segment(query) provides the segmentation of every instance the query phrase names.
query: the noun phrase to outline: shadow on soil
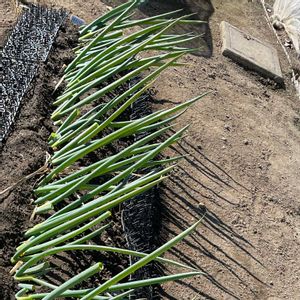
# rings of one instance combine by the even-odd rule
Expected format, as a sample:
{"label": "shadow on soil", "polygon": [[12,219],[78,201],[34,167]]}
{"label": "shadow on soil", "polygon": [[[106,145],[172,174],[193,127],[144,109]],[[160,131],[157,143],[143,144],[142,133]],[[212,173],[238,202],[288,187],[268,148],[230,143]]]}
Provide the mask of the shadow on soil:
{"label": "shadow on soil", "polygon": [[[169,183],[162,186],[161,190],[164,201],[164,205],[162,211],[164,222],[162,233],[162,243],[179,232],[183,231],[191,225],[190,219],[197,219],[204,215],[203,222],[201,230],[194,233],[188,238],[184,242],[186,248],[184,252],[175,248],[170,251],[178,260],[205,273],[206,279],[214,286],[221,290],[222,295],[226,298],[240,299],[236,292],[229,289],[227,284],[223,284],[218,280],[205,268],[201,264],[201,260],[195,258],[191,259],[192,253],[196,253],[199,257],[204,256],[208,257],[215,269],[219,269],[230,274],[234,281],[238,282],[244,286],[248,285],[242,278],[249,277],[263,285],[267,285],[250,270],[245,262],[251,260],[258,266],[264,268],[263,264],[251,253],[255,251],[255,247],[241,235],[235,231],[233,227],[222,221],[217,214],[208,209],[198,201],[202,200],[206,203],[215,205],[222,207],[224,203],[232,207],[234,213],[234,206],[239,205],[236,199],[239,195],[246,194],[251,195],[251,191],[232,177],[217,164],[204,155],[202,151],[184,139],[184,141],[172,148],[176,155],[183,156],[190,166],[188,171],[179,164],[176,171],[169,179]],[[193,286],[181,281],[180,284],[200,295],[206,299],[211,299],[216,300],[216,298],[205,293],[206,289],[196,288],[197,284]],[[229,190],[234,191],[232,199],[221,195],[220,190]],[[176,299],[162,290],[160,294],[168,299]],[[222,240],[222,243],[213,243],[212,240]],[[170,135],[175,134],[174,130]],[[217,238],[210,238],[215,235]],[[195,173],[200,174],[195,177]],[[185,212],[184,216],[181,212]]]}
{"label": "shadow on soil", "polygon": [[[193,48],[199,48],[199,50],[193,54],[201,56],[211,57],[213,50],[212,38],[210,29],[209,24],[209,19],[214,11],[213,5],[212,5],[210,0],[163,0],[165,1],[157,0],[147,0],[140,8],[141,14],[148,16],[152,16],[168,12],[177,10],[182,9],[182,12],[179,13],[172,16],[172,18],[179,17],[183,15],[195,14],[189,18],[204,21],[204,24],[190,25],[177,25],[173,27],[172,32],[181,33],[193,33],[200,36],[200,37],[193,41],[184,45]],[[106,4],[114,7],[125,2],[121,0],[102,0]],[[134,16],[137,17],[142,17],[140,16]]]}

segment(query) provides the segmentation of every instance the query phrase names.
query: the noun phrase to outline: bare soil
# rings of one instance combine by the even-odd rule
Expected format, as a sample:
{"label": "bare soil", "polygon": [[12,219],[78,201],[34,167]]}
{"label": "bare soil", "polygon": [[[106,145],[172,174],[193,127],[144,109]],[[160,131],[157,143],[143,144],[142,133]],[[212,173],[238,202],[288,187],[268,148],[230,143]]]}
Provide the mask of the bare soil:
{"label": "bare soil", "polygon": [[[187,0],[180,2],[189,10],[197,12],[205,10],[211,15],[205,47],[211,48],[212,57],[190,55],[183,59],[187,66],[166,71],[155,86],[157,93],[157,107],[168,107],[194,97],[208,90],[213,91],[187,111],[178,121],[177,128],[191,123],[188,136],[170,152],[189,155],[179,165],[171,178],[165,183],[163,195],[165,201],[164,220],[164,236],[170,237],[188,227],[206,211],[203,224],[198,231],[168,254],[169,258],[176,258],[201,269],[207,275],[178,283],[165,284],[163,294],[164,299],[246,299],[278,299],[300,299],[300,257],[299,253],[300,235],[299,175],[300,165],[300,102],[290,81],[291,71],[284,54],[266,21],[259,1],[242,1],[220,0],[206,1]],[[1,187],[17,180],[32,169],[42,165],[47,147],[45,139],[52,130],[48,118],[48,98],[37,101],[32,97],[24,105],[15,131],[9,139],[0,157],[0,169]],[[254,36],[270,43],[278,50],[285,80],[285,89],[272,82],[242,68],[220,54],[221,45],[219,26],[222,19]],[[0,231],[1,299],[9,299],[13,284],[8,274],[10,257],[14,247],[22,238],[22,233],[28,226],[28,219],[32,210],[30,202],[32,183],[20,186],[12,195],[0,201],[1,218]],[[90,21],[107,10],[107,6],[99,1],[85,0],[60,2],[84,20]],[[142,13],[151,15],[154,8],[159,12],[160,6],[153,0],[154,5],[144,6]],[[41,111],[43,122],[35,119],[37,108]],[[50,79],[43,75],[52,87],[55,76]]]}
{"label": "bare soil", "polygon": [[[179,126],[190,123],[189,135],[182,144],[174,149],[178,153],[190,155],[166,184],[165,196],[169,212],[166,217],[170,222],[166,229],[172,234],[177,233],[197,219],[199,202],[203,203],[207,208],[207,214],[203,223],[196,234],[178,247],[170,256],[180,258],[202,269],[208,275],[178,284],[165,285],[166,299],[299,299],[300,274],[299,269],[299,191],[299,154],[300,131],[296,126],[298,118],[300,103],[290,82],[290,71],[285,57],[265,19],[260,3],[253,1],[213,1],[215,10],[210,23],[214,46],[213,55],[210,59],[189,56],[185,60],[190,64],[189,68],[169,70],[156,86],[159,98],[180,101],[191,98],[205,90],[215,91],[198,103],[181,118]],[[278,49],[286,84],[286,89],[282,89],[252,73],[248,72],[220,54],[219,24],[223,19],[253,35],[268,42]]]}
{"label": "bare soil", "polygon": [[17,17],[15,8],[13,4],[13,1],[0,1],[0,49],[4,46],[6,38],[10,32],[10,31],[12,27],[15,22],[16,18]]}
{"label": "bare soil", "polygon": [[[76,45],[77,39],[77,32],[69,25],[61,29],[59,36],[54,44],[47,62],[39,66],[38,74],[33,81],[31,89],[23,100],[19,116],[11,134],[0,150],[0,191],[4,190],[41,167],[46,163],[46,153],[50,151],[47,142],[49,136],[53,130],[52,123],[50,117],[52,109],[51,104],[58,94],[53,94],[55,86],[62,75],[62,67],[70,62],[73,56],[72,48]],[[32,191],[38,178],[37,176],[19,185],[9,193],[0,196],[0,299],[14,299],[15,285],[9,272],[12,267],[10,263],[10,259],[16,248],[22,241],[24,232],[29,228],[30,224],[29,220],[33,210],[32,201]]]}

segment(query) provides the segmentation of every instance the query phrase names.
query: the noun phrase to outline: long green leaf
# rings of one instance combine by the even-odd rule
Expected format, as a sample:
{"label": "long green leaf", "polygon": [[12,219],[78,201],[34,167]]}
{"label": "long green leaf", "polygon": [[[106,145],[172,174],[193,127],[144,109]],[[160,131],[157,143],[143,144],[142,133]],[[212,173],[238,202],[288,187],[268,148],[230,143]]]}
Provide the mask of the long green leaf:
{"label": "long green leaf", "polygon": [[83,297],[82,300],[91,300],[95,296],[99,295],[108,290],[112,286],[144,266],[159,256],[167,251],[178,243],[182,240],[189,234],[196,229],[201,222],[201,219],[189,228],[153,252],[140,260],[105,282],[105,283],[94,289],[94,290]]}

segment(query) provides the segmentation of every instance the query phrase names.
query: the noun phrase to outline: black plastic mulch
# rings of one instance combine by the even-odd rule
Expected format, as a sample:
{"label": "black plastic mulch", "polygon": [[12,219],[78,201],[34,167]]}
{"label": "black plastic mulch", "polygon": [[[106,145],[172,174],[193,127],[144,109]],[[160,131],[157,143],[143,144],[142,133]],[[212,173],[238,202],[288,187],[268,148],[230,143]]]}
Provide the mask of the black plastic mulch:
{"label": "black plastic mulch", "polygon": [[22,101],[22,99],[29,88],[32,80],[36,74],[40,63],[46,60],[59,29],[65,20],[68,14],[65,10],[57,10],[35,5],[31,5],[28,9],[24,9],[23,13],[20,16],[0,55],[0,144],[7,138]]}
{"label": "black plastic mulch", "polygon": [[28,9],[24,9],[24,11],[19,18],[12,32],[7,41],[2,53],[4,57],[30,61],[45,61],[47,58],[58,31],[60,27],[65,20],[68,14],[65,10],[58,10],[36,5],[31,5]]}
{"label": "black plastic mulch", "polygon": [[[154,187],[146,192],[124,203],[122,217],[125,234],[128,246],[132,250],[147,253],[152,253],[159,245],[159,236],[161,225],[159,187]],[[151,103],[152,99],[151,95],[148,93],[144,93],[131,107],[131,112],[130,119],[133,120],[146,116],[152,113]],[[155,263],[151,263],[137,271],[131,276],[131,280],[140,280],[152,278],[160,274],[159,268]],[[156,286],[139,288],[135,291],[131,298],[134,299],[159,299],[160,297]],[[135,140],[138,140],[144,137],[147,133],[141,133],[135,136]],[[131,264],[135,263],[138,259],[132,256],[130,260]],[[141,79],[137,78],[131,82],[131,85],[136,83]],[[152,169],[148,169],[143,172],[155,171]]]}

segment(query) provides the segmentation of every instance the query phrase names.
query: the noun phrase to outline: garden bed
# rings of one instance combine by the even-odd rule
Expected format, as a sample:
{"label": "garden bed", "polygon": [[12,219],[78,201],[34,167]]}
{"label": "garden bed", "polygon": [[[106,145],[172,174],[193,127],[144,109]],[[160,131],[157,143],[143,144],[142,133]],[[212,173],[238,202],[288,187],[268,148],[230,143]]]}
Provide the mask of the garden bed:
{"label": "garden bed", "polygon": [[[21,179],[37,170],[45,164],[46,160],[46,153],[50,151],[47,141],[49,136],[53,132],[53,127],[50,118],[52,110],[51,104],[59,92],[53,93],[55,87],[62,75],[63,66],[69,63],[73,56],[72,48],[77,44],[77,29],[68,23],[62,27],[50,53],[48,60],[44,63],[40,64],[37,76],[33,81],[30,89],[23,100],[19,116],[18,116],[12,131],[7,140],[0,149],[0,172],[1,184],[0,189],[3,190],[13,185]],[[14,297],[16,289],[12,276],[9,273],[12,267],[10,260],[16,248],[24,238],[23,235],[27,228],[31,225],[29,220],[33,210],[32,200],[33,196],[32,194],[33,188],[40,176],[35,176],[29,180],[20,184],[10,192],[0,195],[0,217],[1,221],[0,228],[0,299],[10,299]]]}
{"label": "garden bed", "polygon": [[[63,89],[63,85],[55,91],[56,86],[63,74],[63,70],[73,57],[73,49],[77,44],[77,29],[68,22],[62,27],[46,62],[39,66],[38,74],[31,84],[31,88],[25,96],[21,110],[13,129],[0,151],[1,159],[0,165],[1,169],[0,177],[4,179],[1,189],[3,191],[19,182],[14,188],[2,194],[0,199],[1,217],[2,222],[0,227],[1,249],[1,276],[0,280],[1,292],[0,296],[4,299],[8,299],[13,296],[18,289],[9,273],[12,267],[9,260],[23,239],[24,232],[34,224],[44,220],[40,216],[33,221],[29,221],[34,207],[32,203],[34,196],[32,192],[42,175],[38,174],[23,182],[19,181],[46,165],[47,153],[52,154],[53,149],[49,148],[48,139],[51,133],[57,129],[52,124],[50,117],[53,110],[52,103]],[[101,245],[108,244],[115,247],[126,248],[126,244],[130,245],[132,250],[149,253],[158,247],[159,217],[155,215],[159,211],[158,190],[156,188],[136,198],[133,203],[124,205],[123,221],[121,215],[121,208],[114,209],[112,219],[113,225],[99,238],[93,238],[94,244]],[[60,285],[68,278],[80,273],[93,263],[101,261],[105,263],[105,271],[80,285],[80,288],[91,288],[95,282],[101,283],[124,269],[129,263],[128,259],[115,254],[100,254],[96,252],[68,253],[69,254],[56,255],[51,262],[54,267],[48,274],[54,284]],[[137,104],[130,107],[117,120],[126,121],[139,118],[151,113],[151,93],[146,93]],[[78,163],[83,166],[93,163],[105,157],[108,153],[115,154],[133,142],[133,138],[123,139],[88,156]],[[132,278],[136,280],[156,276],[158,271],[153,263],[141,270]],[[154,289],[144,288],[140,293],[141,297],[147,295],[149,299],[154,299]],[[134,81],[125,84],[117,91],[121,93],[129,89],[130,85],[135,84]],[[131,223],[131,218],[138,213],[140,222]],[[144,136],[135,136],[136,140]]]}
{"label": "garden bed", "polygon": [[[210,211],[208,221],[195,235],[177,247],[168,257],[177,258],[205,269],[210,276],[164,285],[165,299],[216,299],[229,298],[254,299],[279,297],[298,299],[299,267],[297,262],[299,243],[299,184],[299,102],[290,81],[289,70],[282,52],[265,21],[263,12],[259,3],[243,1],[236,3],[213,0],[214,13],[210,25],[214,46],[212,59],[189,56],[185,59],[189,67],[170,69],[156,85],[159,91],[158,98],[168,100],[156,102],[159,108],[168,106],[208,89],[217,90],[179,119],[179,126],[193,123],[184,144],[175,150],[182,154],[189,154],[185,161],[177,168],[174,177],[166,183],[164,197],[169,210],[163,215],[166,237],[177,233],[194,221],[200,201],[204,203]],[[254,74],[247,72],[222,56],[220,52],[219,23],[224,19],[256,36],[273,44],[279,52],[288,90],[278,90]],[[7,213],[0,231],[8,233],[1,247],[1,273],[0,299],[4,290],[7,295],[13,295],[13,284],[8,273],[10,266],[8,261],[29,225],[28,220],[33,208],[25,205],[30,202],[30,192],[35,180],[31,180],[28,191],[23,184],[16,192],[23,196],[15,203],[1,199],[1,209]],[[65,7],[90,22],[108,8],[100,1],[66,1]],[[1,168],[0,178],[8,178],[13,183],[36,168],[30,167],[25,171],[17,166],[25,163],[20,154],[29,148],[15,148],[15,156],[6,151],[5,158],[10,159],[5,175]],[[46,141],[36,162],[37,167],[44,164],[44,152],[47,148]],[[36,125],[46,139],[51,131]],[[18,121],[15,128],[22,128],[22,122]],[[8,146],[15,133],[14,132],[8,141]],[[0,162],[3,167],[4,152]],[[29,158],[37,151],[33,149]],[[24,112],[28,105],[23,105]],[[31,137],[37,135],[32,131]],[[46,126],[52,127],[49,121]],[[185,2],[197,3],[193,0]],[[36,142],[35,147],[41,145]]]}

